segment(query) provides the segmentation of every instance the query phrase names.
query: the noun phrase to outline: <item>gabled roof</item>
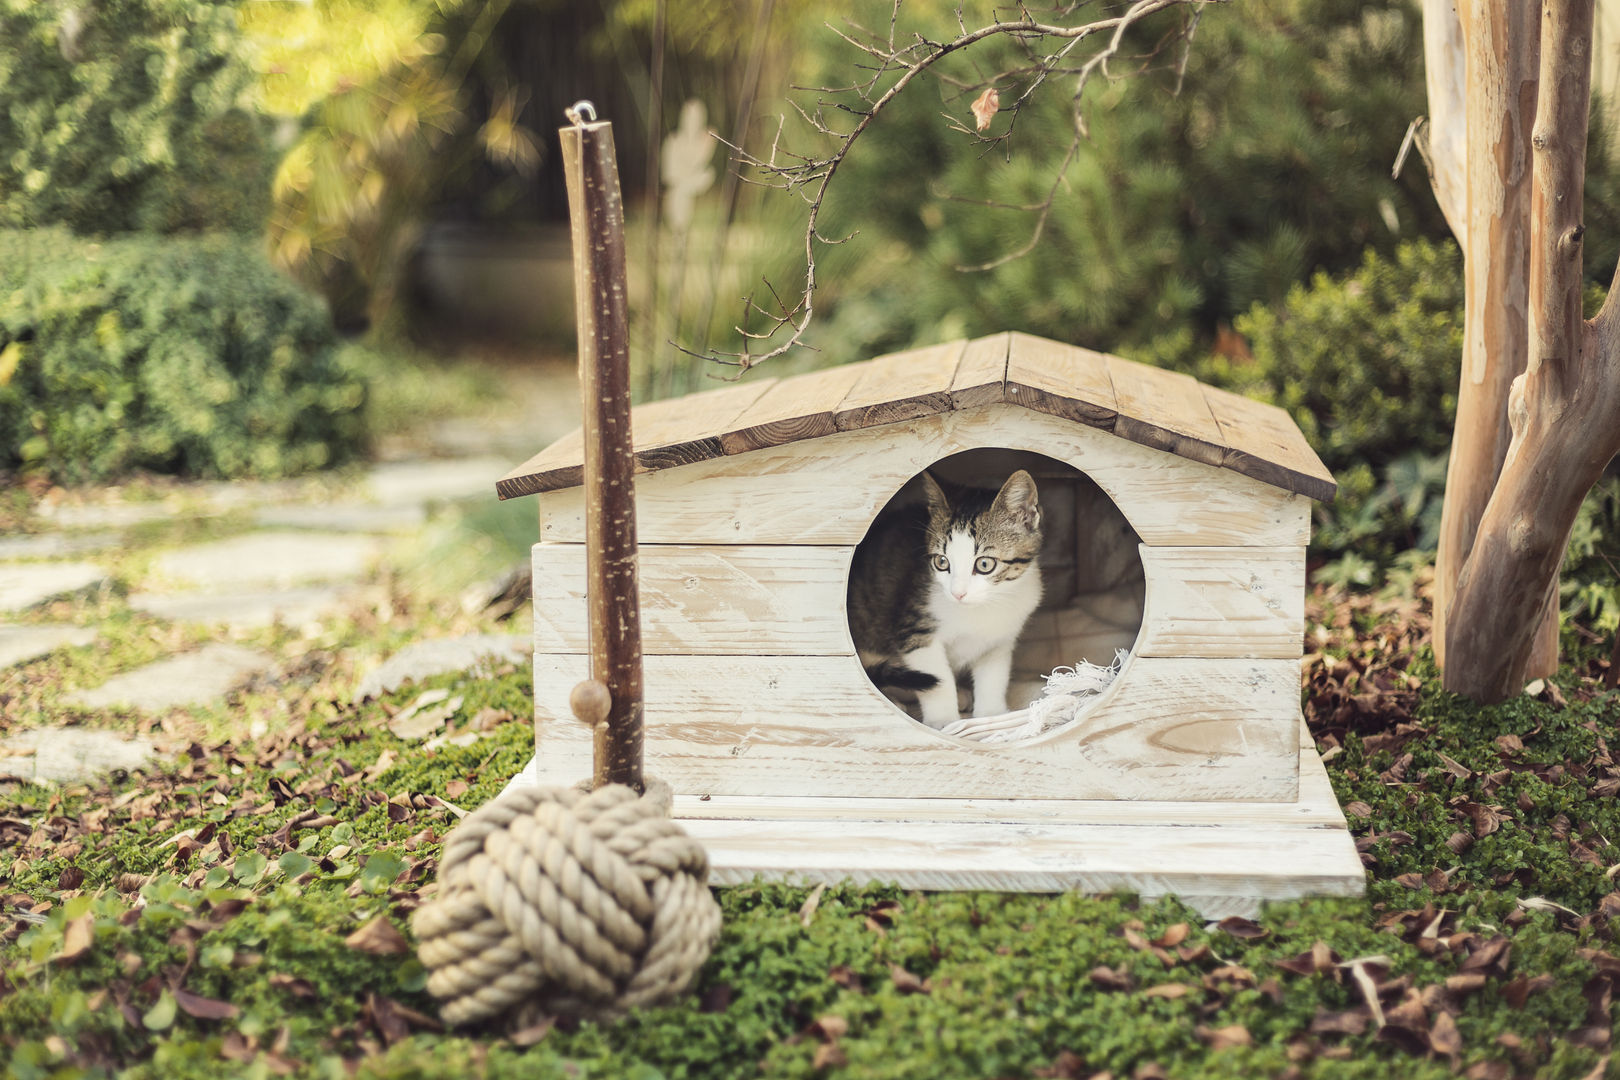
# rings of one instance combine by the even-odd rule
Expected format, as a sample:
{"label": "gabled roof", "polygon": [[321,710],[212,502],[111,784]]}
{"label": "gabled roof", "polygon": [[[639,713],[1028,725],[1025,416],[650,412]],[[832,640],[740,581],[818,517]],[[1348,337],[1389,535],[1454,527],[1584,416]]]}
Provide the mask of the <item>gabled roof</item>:
{"label": "gabled roof", "polygon": [[[970,341],[960,340],[791,377],[754,380],[637,407],[631,420],[639,471],[645,472],[851,430],[905,421],[943,412],[1007,402],[1095,427],[1140,444],[1232,471],[1321,501],[1332,500],[1337,484],[1285,410],[1202,384],[1186,375],[1022,333],[1004,333]],[[573,487],[583,483],[583,438],[577,429],[497,481],[501,499]]]}

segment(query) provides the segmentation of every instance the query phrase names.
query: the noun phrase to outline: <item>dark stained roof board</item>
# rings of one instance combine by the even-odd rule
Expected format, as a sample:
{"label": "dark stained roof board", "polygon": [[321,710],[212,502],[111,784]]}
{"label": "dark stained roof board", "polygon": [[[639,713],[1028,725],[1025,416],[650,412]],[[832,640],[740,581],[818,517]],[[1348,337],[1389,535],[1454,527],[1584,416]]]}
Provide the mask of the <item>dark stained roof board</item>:
{"label": "dark stained roof board", "polygon": [[[1203,384],[1187,376],[1021,333],[1004,333],[969,341],[960,340],[797,376],[756,380],[636,407],[632,422],[639,471],[645,472],[851,430],[904,421],[943,412],[1007,402],[1105,430],[1130,441],[1232,471],[1323,502],[1334,498],[1336,482],[1284,410]],[[504,499],[577,486],[582,483],[582,436],[575,430],[497,481],[497,494]]]}

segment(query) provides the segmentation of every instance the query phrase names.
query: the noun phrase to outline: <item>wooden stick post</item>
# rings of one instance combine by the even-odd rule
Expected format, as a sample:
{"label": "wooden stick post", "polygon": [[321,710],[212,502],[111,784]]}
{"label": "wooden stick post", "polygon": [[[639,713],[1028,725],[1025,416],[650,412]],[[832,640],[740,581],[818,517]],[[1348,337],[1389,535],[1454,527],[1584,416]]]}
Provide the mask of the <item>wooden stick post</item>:
{"label": "wooden stick post", "polygon": [[595,729],[593,788],[620,782],[642,792],[643,715],[641,642],[637,580],[633,477],[634,462],[630,423],[627,297],[623,209],[611,123],[595,121],[595,109],[582,101],[567,112],[573,125],[559,129],[570,207],[575,275],[580,380],[582,385],[591,681],[600,685],[580,684],[572,698],[577,716]]}

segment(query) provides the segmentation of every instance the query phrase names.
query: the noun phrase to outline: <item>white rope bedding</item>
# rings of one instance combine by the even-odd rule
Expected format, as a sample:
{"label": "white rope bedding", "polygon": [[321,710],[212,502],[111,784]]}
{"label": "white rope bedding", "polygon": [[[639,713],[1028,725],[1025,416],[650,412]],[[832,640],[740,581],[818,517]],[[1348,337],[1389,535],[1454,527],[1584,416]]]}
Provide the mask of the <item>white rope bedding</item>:
{"label": "white rope bedding", "polygon": [[1025,709],[989,717],[961,719],[941,729],[942,734],[957,736],[985,743],[1010,743],[1039,736],[1071,722],[1114,681],[1129,653],[1127,649],[1116,649],[1114,661],[1105,667],[1082,660],[1072,667],[1060,666],[1047,676],[1044,693]]}

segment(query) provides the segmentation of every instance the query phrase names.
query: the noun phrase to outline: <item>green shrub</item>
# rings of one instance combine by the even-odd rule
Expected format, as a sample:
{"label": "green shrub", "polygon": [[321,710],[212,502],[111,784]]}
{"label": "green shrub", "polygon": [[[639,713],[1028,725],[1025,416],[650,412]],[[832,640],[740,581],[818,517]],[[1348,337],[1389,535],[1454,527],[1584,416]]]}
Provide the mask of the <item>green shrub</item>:
{"label": "green shrub", "polygon": [[1463,286],[1460,255],[1454,245],[1414,242],[1401,245],[1391,258],[1369,250],[1357,270],[1337,280],[1319,272],[1308,286],[1295,285],[1279,311],[1258,305],[1237,320],[1237,329],[1250,340],[1256,362],[1255,374],[1292,414],[1330,469],[1363,462],[1378,467],[1408,453],[1442,454],[1449,447],[1454,421],[1463,324]]}
{"label": "green shrub", "polygon": [[82,233],[262,228],[268,207],[270,174],[275,162],[266,121],[251,107],[258,79],[245,54],[231,0],[111,0],[96,4],[0,0],[0,227],[64,224]]}
{"label": "green shrub", "polygon": [[324,305],[273,270],[254,241],[227,235],[164,239],[134,236],[95,244],[54,229],[0,232],[0,468],[43,471],[62,482],[96,481],[138,468],[208,477],[276,477],[336,463],[352,455],[363,442],[365,382],[341,348]]}

